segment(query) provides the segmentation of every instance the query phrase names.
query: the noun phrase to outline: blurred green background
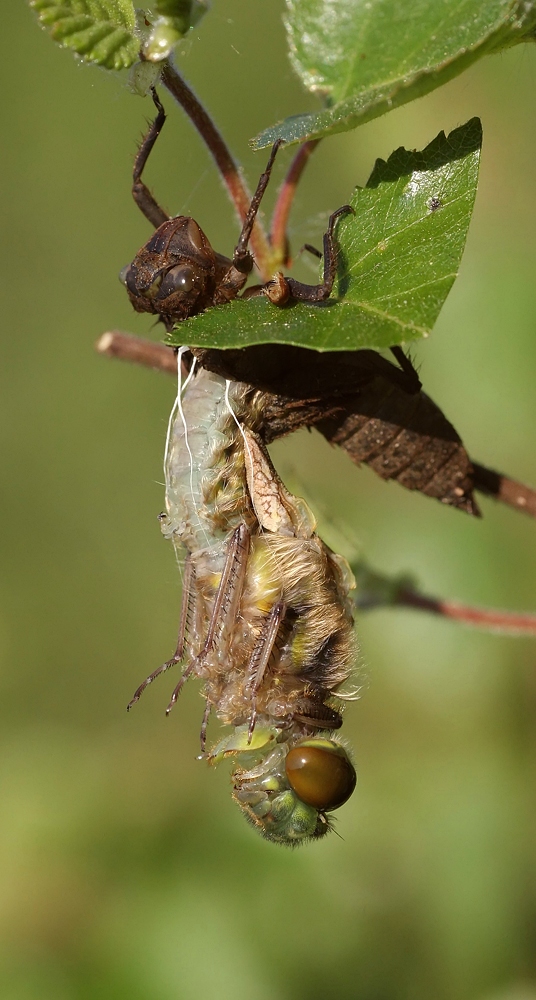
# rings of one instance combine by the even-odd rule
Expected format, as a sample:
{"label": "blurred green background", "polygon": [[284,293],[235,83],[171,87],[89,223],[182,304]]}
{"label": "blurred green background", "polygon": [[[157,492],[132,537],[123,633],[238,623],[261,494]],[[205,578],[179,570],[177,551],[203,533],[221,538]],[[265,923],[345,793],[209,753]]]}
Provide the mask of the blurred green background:
{"label": "blurred green background", "polygon": [[[534,825],[536,646],[529,641],[484,635],[410,611],[360,614],[362,700],[348,709],[344,730],[355,748],[360,785],[337,825],[342,836],[292,852],[261,841],[231,803],[225,766],[213,772],[195,760],[202,704],[193,684],[167,722],[162,714],[173,680],[156,684],[128,717],[124,706],[141,679],[173,650],[180,586],[171,550],[162,540],[155,516],[163,506],[161,458],[174,385],[162,375],[98,358],[91,345],[111,326],[148,334],[151,319],[133,314],[116,275],[150,233],[129,195],[132,156],[153,106],[127,92],[124,78],[79,65],[40,30],[32,12],[22,3],[3,8],[2,283],[3,287],[2,444],[1,756],[0,899],[2,1000],[220,1000],[351,1000],[534,1000],[536,996],[536,923]],[[482,62],[440,91],[320,147],[307,171],[292,217],[294,247],[319,239],[327,213],[347,200],[354,183],[365,183],[376,156],[386,157],[399,144],[418,148],[478,113],[485,127],[481,183],[462,270],[431,339],[417,350],[426,389],[453,420],[475,459],[536,483],[536,283],[534,278],[536,215],[535,47],[520,47]],[[536,528],[530,520],[484,500],[481,523],[357,469],[317,436],[303,434],[272,449],[278,468],[323,513],[328,537],[337,532],[385,572],[413,571],[427,592],[493,606],[536,609]],[[283,0],[215,0],[211,13],[185,45],[179,62],[255,182],[266,157],[248,150],[247,139],[278,118],[316,106],[290,73],[281,18]],[[214,169],[192,128],[164,93],[170,119],[149,170],[150,183],[169,210],[194,215],[219,251],[230,252],[238,229]]]}

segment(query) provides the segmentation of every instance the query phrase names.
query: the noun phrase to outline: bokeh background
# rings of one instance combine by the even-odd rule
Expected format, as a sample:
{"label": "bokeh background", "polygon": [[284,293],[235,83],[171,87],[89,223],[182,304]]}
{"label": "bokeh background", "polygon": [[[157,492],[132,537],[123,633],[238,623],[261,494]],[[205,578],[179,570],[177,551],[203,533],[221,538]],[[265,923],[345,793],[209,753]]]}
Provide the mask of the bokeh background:
{"label": "bokeh background", "polygon": [[[176,630],[180,587],[171,551],[161,538],[155,515],[162,509],[161,457],[174,384],[163,376],[95,356],[92,342],[111,326],[147,335],[152,321],[133,314],[116,276],[150,232],[130,198],[131,159],[153,106],[128,92],[124,77],[82,66],[49,40],[24,2],[3,8],[1,201],[2,223],[2,536],[1,651],[0,994],[4,1000],[318,1000],[534,1000],[536,996],[534,781],[536,774],[536,644],[524,640],[485,635],[414,612],[379,611],[359,615],[361,700],[347,711],[345,730],[356,750],[360,786],[337,824],[341,835],[293,853],[261,841],[231,803],[225,766],[213,772],[195,760],[202,703],[193,684],[169,720],[162,716],[172,679],[154,686],[128,717],[124,706],[140,680],[172,651]],[[399,144],[418,148],[478,113],[485,127],[481,182],[461,273],[430,340],[416,350],[426,388],[453,420],[475,459],[536,483],[536,131],[534,127],[535,47],[519,47],[481,62],[440,91],[320,147],[307,172],[292,217],[294,246],[319,239],[328,212],[346,201],[353,185],[365,183],[376,156],[386,157]],[[305,494],[348,555],[360,550],[380,571],[413,572],[426,592],[511,609],[536,609],[536,527],[529,519],[483,499],[481,523],[357,469],[316,435],[304,433],[273,448],[276,463],[293,488]],[[215,0],[212,11],[185,46],[179,62],[255,182],[266,157],[248,150],[247,139],[278,118],[316,106],[289,69],[281,20],[283,0]],[[193,129],[167,96],[169,120],[149,171],[150,183],[170,210],[194,215],[221,252],[230,252],[238,228],[214,168]]]}

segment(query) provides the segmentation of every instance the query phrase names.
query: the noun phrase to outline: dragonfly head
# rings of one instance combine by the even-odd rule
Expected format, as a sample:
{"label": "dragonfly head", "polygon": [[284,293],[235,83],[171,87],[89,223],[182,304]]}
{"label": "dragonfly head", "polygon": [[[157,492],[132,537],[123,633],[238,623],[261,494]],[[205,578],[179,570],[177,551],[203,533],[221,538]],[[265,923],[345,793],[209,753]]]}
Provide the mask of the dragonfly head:
{"label": "dragonfly head", "polygon": [[139,251],[131,264],[121,270],[119,277],[125,285],[132,304],[136,311],[158,314],[169,331],[175,324],[200,311],[211,303],[218,271],[218,261],[209,241],[197,223],[190,217],[178,216],[163,223]]}
{"label": "dragonfly head", "polygon": [[269,737],[263,746],[256,748],[246,745],[248,727],[238,727],[232,740],[232,749],[229,741],[219,756],[240,753],[243,766],[236,768],[232,776],[234,788],[233,797],[248,819],[266,839],[289,846],[296,846],[308,840],[322,838],[331,828],[329,814],[349,800],[356,786],[356,771],[345,748],[333,739],[321,737],[289,738],[267,729]]}

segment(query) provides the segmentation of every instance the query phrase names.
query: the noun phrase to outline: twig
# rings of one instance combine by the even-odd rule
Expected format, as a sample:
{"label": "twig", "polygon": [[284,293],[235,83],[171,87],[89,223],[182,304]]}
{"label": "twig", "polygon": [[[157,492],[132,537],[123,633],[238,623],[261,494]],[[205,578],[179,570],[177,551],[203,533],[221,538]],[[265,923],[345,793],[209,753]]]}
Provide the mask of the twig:
{"label": "twig", "polygon": [[121,360],[138,364],[159,371],[176,376],[177,372],[177,362],[175,353],[172,348],[117,330],[112,330],[103,334],[96,343],[95,347],[98,353]]}
{"label": "twig", "polygon": [[536,517],[536,491],[500,473],[473,462],[475,488],[484,494],[532,517]]}
{"label": "twig", "polygon": [[[162,82],[181,106],[199,133],[210,152],[223,179],[241,222],[243,222],[251,202],[251,196],[241,172],[222,136],[208,113],[185,81],[171,64],[166,63],[162,72]],[[251,247],[257,268],[265,281],[269,280],[272,275],[271,261],[272,253],[267,237],[259,220],[256,220],[251,237]]]}
{"label": "twig", "polygon": [[286,176],[279,191],[271,222],[270,241],[276,270],[278,266],[290,266],[288,237],[287,232],[288,218],[297,187],[304,169],[312,153],[321,139],[315,139],[303,143],[299,148],[291,163]]}
{"label": "twig", "polygon": [[536,613],[521,613],[491,609],[471,607],[458,602],[427,597],[413,590],[401,588],[390,606],[403,606],[425,611],[461,622],[470,626],[490,632],[495,632],[513,636],[536,636]]}
{"label": "twig", "polygon": [[536,613],[523,613],[473,607],[458,602],[429,597],[419,592],[412,578],[406,574],[395,577],[389,577],[372,569],[362,558],[352,567],[356,581],[355,604],[358,609],[367,610],[381,608],[404,607],[427,612],[457,621],[488,632],[495,632],[513,636],[536,636]]}
{"label": "twig", "polygon": [[[164,345],[155,343],[121,331],[111,331],[102,335],[95,347],[100,353],[123,360],[129,361],[170,374],[176,375],[176,363],[172,349]],[[473,462],[475,473],[475,489],[536,519],[536,490],[518,482],[503,474],[499,473]]]}

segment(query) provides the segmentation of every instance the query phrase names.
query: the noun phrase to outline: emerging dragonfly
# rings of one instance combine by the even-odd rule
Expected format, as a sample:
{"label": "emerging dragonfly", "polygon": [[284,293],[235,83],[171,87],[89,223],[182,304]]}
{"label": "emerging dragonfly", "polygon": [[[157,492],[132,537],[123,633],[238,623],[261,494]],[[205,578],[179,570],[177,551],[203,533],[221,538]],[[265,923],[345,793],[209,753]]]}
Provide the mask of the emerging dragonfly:
{"label": "emerging dragonfly", "polygon": [[[129,708],[156,677],[180,662],[185,663],[167,710],[172,708],[189,676],[201,678],[206,704],[200,737],[204,752],[210,711],[234,731],[208,753],[210,763],[230,755],[239,758],[233,774],[234,798],[249,819],[267,839],[291,845],[322,836],[331,828],[329,814],[350,798],[357,780],[348,752],[333,734],[343,723],[334,699],[345,697],[339,690],[350,674],[355,655],[351,604],[352,574],[345,560],[331,552],[315,533],[315,521],[305,502],[291,495],[280,481],[258,433],[263,417],[264,394],[244,383],[232,382],[200,367],[182,347],[178,355],[179,389],[170,420],[165,459],[166,513],[161,515],[162,531],[186,557],[179,636],[175,655],[152,673],[136,691]],[[135,309],[159,314],[168,328],[205,307],[233,299],[244,285],[253,262],[246,246],[277,149],[261,177],[232,260],[216,255],[199,226],[190,217],[167,218],[141,182],[141,172],[165,117],[155,93],[158,116],[140,149],[134,167],[134,196],[149,220],[160,227],[122,275]],[[332,217],[324,242],[325,272],[323,285],[307,286],[281,276],[256,290],[279,302],[290,296],[317,301],[330,295],[337,263],[332,229],[341,210]],[[181,385],[184,353],[192,360],[185,384]]]}

